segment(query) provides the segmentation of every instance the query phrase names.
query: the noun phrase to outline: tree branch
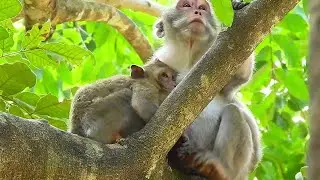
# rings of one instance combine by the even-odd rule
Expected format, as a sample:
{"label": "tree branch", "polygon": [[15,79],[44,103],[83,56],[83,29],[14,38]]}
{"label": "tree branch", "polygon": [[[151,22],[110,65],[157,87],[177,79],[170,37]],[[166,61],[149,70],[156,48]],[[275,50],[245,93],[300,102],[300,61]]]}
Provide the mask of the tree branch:
{"label": "tree branch", "polygon": [[311,25],[310,48],[309,77],[310,109],[310,131],[311,137],[309,146],[309,150],[308,165],[309,165],[308,172],[308,176],[310,180],[315,180],[319,179],[320,175],[320,130],[319,132],[320,126],[320,85],[319,81],[320,75],[320,60],[319,62],[320,54],[320,28],[319,30],[320,24],[320,2],[317,0],[309,0],[310,4]]}
{"label": "tree branch", "polygon": [[106,3],[119,9],[122,8],[126,8],[131,9],[135,11],[139,11],[144,12],[157,17],[161,15],[162,10],[166,8],[162,5],[156,2],[154,2],[151,0],[96,0],[96,2]]}
{"label": "tree branch", "polygon": [[151,46],[146,38],[136,25],[136,24],[120,11],[114,7],[101,3],[93,2],[89,2],[81,0],[31,0],[25,1],[24,10],[26,27],[30,27],[36,23],[42,23],[51,18],[53,25],[70,21],[97,21],[104,22],[112,26],[118,30],[128,41],[133,47],[137,53],[144,62],[151,56],[153,51]]}
{"label": "tree branch", "polygon": [[25,121],[5,115],[0,115],[0,155],[1,159],[0,176],[11,177],[10,171],[21,175],[27,179],[44,179],[41,177],[67,177],[67,179],[92,178],[104,178],[140,179],[144,178],[157,179],[171,179],[175,177],[165,163],[166,154],[178,139],[182,132],[208,103],[222,88],[236,71],[241,64],[249,56],[256,46],[269,31],[273,25],[283,18],[285,14],[297,4],[299,0],[257,0],[243,10],[237,12],[235,18],[233,26],[219,35],[217,40],[200,62],[196,64],[189,74],[169,96],[163,103],[153,119],[140,131],[122,142],[123,146],[115,145],[104,145],[51,128],[46,125],[32,121]]}

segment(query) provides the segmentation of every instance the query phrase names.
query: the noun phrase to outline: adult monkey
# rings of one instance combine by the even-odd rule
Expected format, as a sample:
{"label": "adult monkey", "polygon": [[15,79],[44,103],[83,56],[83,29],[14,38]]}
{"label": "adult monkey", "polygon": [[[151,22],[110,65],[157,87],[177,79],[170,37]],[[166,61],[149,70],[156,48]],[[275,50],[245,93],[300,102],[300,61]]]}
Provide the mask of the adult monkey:
{"label": "adult monkey", "polygon": [[[179,169],[186,173],[195,174],[217,180],[221,179],[240,180],[247,179],[249,172],[253,170],[261,159],[262,154],[260,146],[260,135],[258,127],[252,114],[246,107],[246,106],[236,99],[235,94],[241,85],[247,82],[251,78],[254,65],[254,57],[252,54],[243,64],[225,87],[221,91],[207,106],[199,115],[196,119],[185,131],[180,139],[169,153],[168,158],[170,165],[175,168]],[[205,0],[178,0],[175,6],[167,9],[162,15],[160,19],[155,25],[155,32],[158,37],[165,37],[165,44],[155,54],[154,56],[177,71],[183,77],[211,46],[215,40],[219,31],[219,23],[215,17],[211,4]],[[236,2],[232,2],[234,9],[241,9],[247,3]]]}

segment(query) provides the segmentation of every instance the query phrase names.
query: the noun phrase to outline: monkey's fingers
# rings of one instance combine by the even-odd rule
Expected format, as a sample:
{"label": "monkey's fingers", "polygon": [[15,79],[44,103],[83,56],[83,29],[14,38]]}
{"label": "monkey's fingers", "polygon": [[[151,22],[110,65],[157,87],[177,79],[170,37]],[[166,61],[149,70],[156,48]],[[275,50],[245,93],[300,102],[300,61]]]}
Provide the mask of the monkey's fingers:
{"label": "monkey's fingers", "polygon": [[248,5],[250,3],[246,2],[241,2],[243,1],[240,2],[236,1],[232,1],[232,6],[234,10],[239,10]]}

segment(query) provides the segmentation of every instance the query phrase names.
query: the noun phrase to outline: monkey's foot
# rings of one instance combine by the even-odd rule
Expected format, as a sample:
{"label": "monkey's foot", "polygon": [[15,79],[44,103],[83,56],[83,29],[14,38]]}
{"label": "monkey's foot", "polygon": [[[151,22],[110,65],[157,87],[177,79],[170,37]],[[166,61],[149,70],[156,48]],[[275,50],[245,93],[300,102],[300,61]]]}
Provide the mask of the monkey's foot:
{"label": "monkey's foot", "polygon": [[211,152],[205,151],[200,151],[202,152],[197,152],[192,154],[187,160],[189,163],[190,168],[198,170],[197,171],[197,173],[208,178],[210,180],[229,180],[229,179],[225,174],[224,168],[221,163],[213,158]]}

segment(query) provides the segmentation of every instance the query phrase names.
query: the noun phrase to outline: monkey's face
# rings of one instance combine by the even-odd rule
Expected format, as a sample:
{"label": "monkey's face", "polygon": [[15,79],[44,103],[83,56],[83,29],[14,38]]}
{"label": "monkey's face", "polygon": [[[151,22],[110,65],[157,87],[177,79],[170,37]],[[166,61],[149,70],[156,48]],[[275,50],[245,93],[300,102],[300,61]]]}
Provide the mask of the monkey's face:
{"label": "monkey's face", "polygon": [[205,33],[205,27],[207,26],[207,22],[206,18],[207,16],[212,18],[209,4],[206,1],[202,0],[181,0],[177,3],[176,7],[177,11],[181,11],[186,17],[186,24],[185,24],[192,34],[200,34]]}
{"label": "monkey's face", "polygon": [[176,76],[177,76],[176,72],[169,68],[161,68],[156,72],[154,72],[159,84],[161,88],[162,89],[168,92],[171,92],[176,86],[177,85],[176,80]]}
{"label": "monkey's face", "polygon": [[185,38],[207,39],[215,33],[216,29],[216,24],[214,16],[212,12],[210,4],[205,0],[179,0],[174,8],[169,9],[163,14],[162,19],[163,28],[164,34],[166,34],[169,39],[176,38],[182,36]]}

